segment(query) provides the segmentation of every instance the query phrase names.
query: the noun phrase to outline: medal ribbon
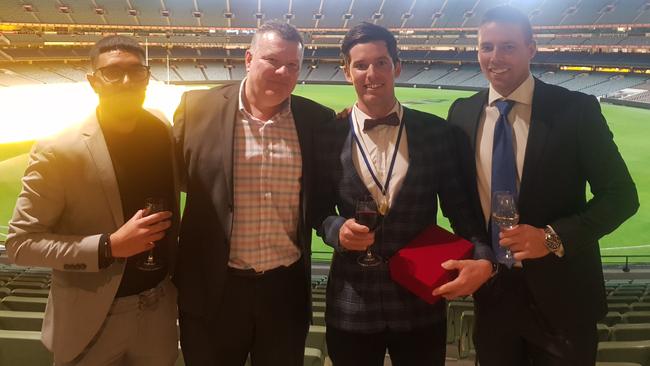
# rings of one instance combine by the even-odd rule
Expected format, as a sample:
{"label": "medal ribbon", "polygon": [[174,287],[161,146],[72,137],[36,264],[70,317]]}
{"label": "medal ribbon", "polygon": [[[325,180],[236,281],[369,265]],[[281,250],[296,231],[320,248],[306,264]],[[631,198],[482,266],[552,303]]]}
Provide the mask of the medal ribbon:
{"label": "medal ribbon", "polygon": [[350,112],[349,117],[349,121],[352,135],[360,151],[365,164],[372,177],[374,182],[380,190],[383,196],[386,197],[394,166],[396,161],[396,157],[398,152],[404,125],[403,121],[400,120],[400,125],[396,141],[394,150],[387,175],[384,185],[382,185],[373,170],[368,158],[358,137],[355,131],[352,115]]}

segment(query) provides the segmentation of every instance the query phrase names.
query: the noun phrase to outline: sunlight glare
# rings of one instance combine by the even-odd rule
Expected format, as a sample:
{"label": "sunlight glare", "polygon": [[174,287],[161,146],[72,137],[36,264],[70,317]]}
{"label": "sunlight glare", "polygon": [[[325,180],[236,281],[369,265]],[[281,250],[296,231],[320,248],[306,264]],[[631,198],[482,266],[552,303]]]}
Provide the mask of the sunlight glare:
{"label": "sunlight glare", "polygon": [[[97,104],[97,97],[87,82],[76,83],[31,85],[24,85],[0,88],[0,143],[6,143],[32,140],[42,138],[56,133],[84,119],[93,112]],[[206,87],[167,85],[161,82],[151,81],[148,88],[144,107],[160,110],[171,122],[182,93],[186,90]]]}

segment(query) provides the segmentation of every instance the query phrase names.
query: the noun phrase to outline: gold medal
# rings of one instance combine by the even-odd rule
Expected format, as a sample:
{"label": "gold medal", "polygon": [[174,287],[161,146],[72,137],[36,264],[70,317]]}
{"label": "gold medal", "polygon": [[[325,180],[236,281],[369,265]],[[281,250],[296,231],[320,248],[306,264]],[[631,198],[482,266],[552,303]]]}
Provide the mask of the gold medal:
{"label": "gold medal", "polygon": [[382,197],[379,204],[378,211],[382,216],[386,216],[387,212],[388,214],[389,206],[388,201],[386,197],[387,196],[382,196]]}

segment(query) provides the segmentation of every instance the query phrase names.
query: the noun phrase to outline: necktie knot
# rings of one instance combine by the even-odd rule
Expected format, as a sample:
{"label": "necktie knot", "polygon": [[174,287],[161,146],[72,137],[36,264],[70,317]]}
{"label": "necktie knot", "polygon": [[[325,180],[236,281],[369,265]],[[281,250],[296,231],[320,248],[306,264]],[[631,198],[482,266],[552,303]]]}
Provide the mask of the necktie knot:
{"label": "necktie knot", "polygon": [[394,112],[382,118],[374,119],[365,119],[364,124],[363,130],[364,132],[372,129],[380,125],[399,126],[400,120],[397,113]]}
{"label": "necktie knot", "polygon": [[499,112],[501,116],[505,116],[507,119],[507,116],[513,107],[514,105],[514,101],[510,100],[499,100],[495,102],[495,105],[499,111]]}

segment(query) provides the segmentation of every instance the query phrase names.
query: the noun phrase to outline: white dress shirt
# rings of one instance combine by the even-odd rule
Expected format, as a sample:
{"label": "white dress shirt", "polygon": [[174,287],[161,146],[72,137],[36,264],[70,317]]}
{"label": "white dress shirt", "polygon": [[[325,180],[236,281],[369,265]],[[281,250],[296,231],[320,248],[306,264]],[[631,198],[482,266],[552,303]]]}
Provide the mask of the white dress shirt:
{"label": "white dress shirt", "polygon": [[[395,149],[399,126],[379,125],[368,131],[363,131],[365,120],[371,118],[359,109],[356,102],[351,111],[354,130],[377,178],[381,184],[385,185],[387,175]],[[404,128],[402,134],[386,197],[390,206],[402,185],[408,169],[409,159],[406,128]],[[353,140],[352,159],[357,172],[373,197],[378,204],[382,202],[383,194],[374,181],[364,161],[358,146]],[[400,103],[396,101],[393,107],[387,115],[396,112],[401,122],[403,115],[403,109]]]}
{"label": "white dress shirt", "polygon": [[488,104],[482,113],[477,133],[476,150],[476,164],[478,189],[486,226],[489,222],[491,213],[491,194],[492,160],[494,129],[500,113],[494,103],[498,100],[506,99],[516,102],[508,115],[508,120],[513,129],[513,141],[517,172],[517,187],[519,187],[521,180],[530,125],[534,87],[534,78],[530,75],[514,92],[507,96],[502,96],[490,86],[488,100]]}

